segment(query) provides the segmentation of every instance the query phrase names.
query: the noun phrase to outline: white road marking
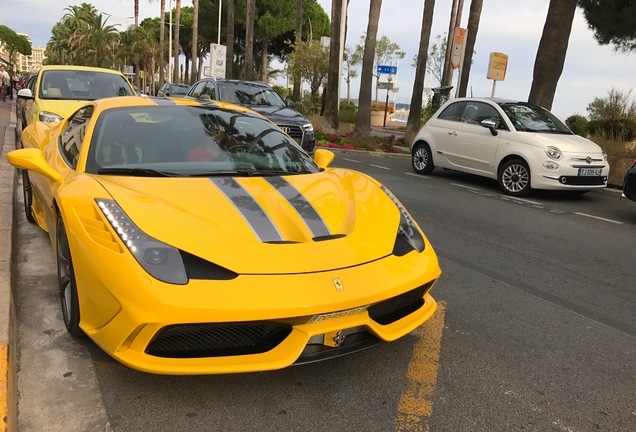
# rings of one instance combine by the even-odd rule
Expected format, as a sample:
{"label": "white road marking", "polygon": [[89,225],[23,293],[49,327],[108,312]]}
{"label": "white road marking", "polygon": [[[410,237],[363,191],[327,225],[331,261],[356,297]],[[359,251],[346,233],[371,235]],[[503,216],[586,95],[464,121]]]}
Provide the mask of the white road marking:
{"label": "white road marking", "polygon": [[406,172],[403,174],[407,175],[412,176],[423,179],[430,179],[430,177],[428,176],[424,176],[414,173],[410,172]]}
{"label": "white road marking", "polygon": [[388,167],[372,164],[369,164],[370,166],[386,170],[390,170],[390,168]]}
{"label": "white road marking", "polygon": [[574,212],[574,214],[595,219],[604,221],[616,224],[623,224],[623,222],[618,221],[601,217],[579,212]]}
{"label": "white road marking", "polygon": [[342,159],[350,162],[358,163],[361,163],[361,161],[356,160],[347,158],[344,158]]}
{"label": "white road marking", "polygon": [[463,188],[475,191],[480,191],[480,189],[464,185],[455,183],[451,183],[451,185],[452,185]]}
{"label": "white road marking", "polygon": [[510,199],[527,203],[539,206],[542,206],[542,203],[536,202],[529,200],[521,198],[505,195],[501,195],[504,197]]}

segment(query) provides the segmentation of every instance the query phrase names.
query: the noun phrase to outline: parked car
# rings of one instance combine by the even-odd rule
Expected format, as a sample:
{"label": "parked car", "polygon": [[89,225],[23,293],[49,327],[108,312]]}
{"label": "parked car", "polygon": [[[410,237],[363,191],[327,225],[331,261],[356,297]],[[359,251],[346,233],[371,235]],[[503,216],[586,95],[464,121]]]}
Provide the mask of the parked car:
{"label": "parked car", "polygon": [[22,88],[27,88],[30,79],[36,76],[38,72],[38,70],[32,70],[21,76],[17,84],[17,90],[24,89]]}
{"label": "parked car", "polygon": [[191,87],[190,85],[169,83],[164,83],[159,89],[156,96],[163,97],[182,97],[186,96]]}
{"label": "parked car", "polygon": [[22,124],[24,128],[37,120],[49,123],[59,121],[69,116],[87,101],[116,96],[124,96],[135,95],[134,90],[124,75],[116,70],[79,66],[52,65],[42,67],[36,76],[32,78],[28,87],[18,92],[18,98],[24,100],[22,114]]}
{"label": "parked car", "polygon": [[628,198],[633,201],[636,201],[636,160],[634,160],[631,166],[626,170],[624,178],[623,189],[622,196]]}
{"label": "parked car", "polygon": [[232,103],[247,107],[269,119],[290,136],[307,152],[311,155],[315,150],[315,138],[313,126],[309,120],[293,109],[293,102],[284,100],[272,87],[262,82],[205,78],[193,84],[186,97],[197,99],[219,100]]}
{"label": "parked car", "polygon": [[65,120],[48,126],[38,121],[25,129],[22,136],[24,148],[7,153],[9,163],[29,173],[24,180],[25,211],[50,237],[56,259],[63,321],[73,336],[87,335],[116,360],[141,371],[168,374],[201,374],[258,371],[337,357],[405,336],[431,317],[437,304],[429,292],[441,273],[435,252],[419,227],[395,196],[378,182],[358,172],[328,167],[335,154],[320,148],[312,158],[270,121],[245,108],[221,102],[204,104],[188,99],[143,98],[136,96],[90,101]]}
{"label": "parked car", "polygon": [[543,108],[524,102],[492,98],[458,98],[445,103],[420,130],[411,144],[412,166],[416,173],[430,174],[435,167],[457,170],[498,180],[499,185],[504,193],[515,196],[527,195],[534,189],[556,189],[583,192],[606,187],[610,169],[606,153],[596,144],[571,132],[558,118]]}

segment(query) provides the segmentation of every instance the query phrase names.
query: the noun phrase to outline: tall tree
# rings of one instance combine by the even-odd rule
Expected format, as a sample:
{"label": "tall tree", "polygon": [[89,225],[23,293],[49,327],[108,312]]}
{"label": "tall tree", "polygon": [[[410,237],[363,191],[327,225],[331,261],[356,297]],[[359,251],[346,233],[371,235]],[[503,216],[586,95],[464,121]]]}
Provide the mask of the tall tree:
{"label": "tall tree", "polygon": [[134,0],[134,26],[137,27],[139,26],[139,0]]}
{"label": "tall tree", "polygon": [[425,0],[422,22],[419,48],[412,96],[405,134],[406,142],[410,142],[419,129],[421,114],[425,74],[428,61],[428,52],[435,4],[435,0]]}
{"label": "tall tree", "polygon": [[462,62],[461,76],[459,86],[458,96],[462,97],[466,96],[475,43],[477,36],[479,25],[481,12],[483,4],[483,0],[472,0],[471,2],[467,27],[467,34],[465,44],[465,53]]}
{"label": "tall tree", "polygon": [[339,91],[341,58],[340,56],[342,40],[344,35],[341,34],[343,21],[345,24],[347,19],[346,12],[347,0],[332,0],[331,21],[331,36],[329,64],[330,65],[327,80],[327,85],[325,91],[325,113],[324,118],[327,124],[333,131],[337,131],[339,127],[339,104],[340,98]]}
{"label": "tall tree", "polygon": [[577,0],[550,0],[547,16],[534,64],[533,80],[528,100],[549,110],[551,109],[555,94],[558,81],[563,70],[575,11],[577,4]]}
{"label": "tall tree", "polygon": [[191,79],[190,81],[192,85],[198,80],[197,65],[198,43],[198,24],[199,4],[199,0],[193,0],[193,9],[192,42],[192,68]]}
{"label": "tall tree", "polygon": [[[302,39],[303,10],[302,8],[303,4],[303,0],[296,0],[295,13],[295,44],[298,45]],[[298,74],[293,77],[293,85],[292,100],[296,102],[300,101],[301,97],[301,78]]]}
{"label": "tall tree", "polygon": [[102,14],[93,16],[87,23],[87,26],[78,28],[74,33],[69,40],[69,48],[74,49],[81,47],[90,47],[90,53],[88,57],[88,65],[99,67],[109,67],[108,62],[114,41],[119,40],[120,35],[115,26],[107,24],[108,18],[104,19]]}
{"label": "tall tree", "polygon": [[[390,40],[387,36],[383,35],[375,44],[374,65],[372,69],[372,73],[376,78],[376,82],[380,80],[381,74],[376,73],[378,65],[386,65],[395,59],[398,60],[404,58],[405,54],[400,48],[398,44]],[[376,85],[375,99],[377,103],[378,97],[378,90]]]}
{"label": "tall tree", "polygon": [[234,0],[227,0],[227,27],[226,34],[227,32],[226,47],[226,69],[225,74],[226,78],[230,79],[234,78],[233,74],[234,54],[234,33],[235,27],[234,19],[235,7]]}
{"label": "tall tree", "polygon": [[354,48],[346,47],[344,51],[343,62],[343,68],[345,77],[345,81],[347,85],[347,101],[351,100],[350,99],[350,92],[351,80],[357,77],[358,73],[356,67],[362,62],[363,50],[362,46],[357,46]]}
{"label": "tall tree", "polygon": [[579,6],[583,9],[584,15],[589,27],[593,30],[595,39],[602,45],[613,44],[616,50],[626,52],[632,52],[636,51],[636,2],[632,0],[579,0]]}
{"label": "tall tree", "polygon": [[454,44],[454,38],[455,28],[461,27],[461,23],[464,1],[465,0],[453,0],[453,7],[450,20],[448,37],[446,46],[450,48],[445,53],[445,63],[443,71],[442,86],[448,86],[452,85],[453,71],[454,70],[451,63],[452,57],[452,49],[450,49]]}
{"label": "tall tree", "polygon": [[160,24],[159,57],[159,86],[163,85],[165,81],[164,73],[165,53],[165,0],[160,0]]}
{"label": "tall tree", "polygon": [[253,60],[254,25],[256,9],[255,0],[247,0],[246,13],[245,49],[245,66],[244,75],[246,80],[252,80],[254,67]]}
{"label": "tall tree", "polygon": [[367,27],[362,67],[361,80],[359,94],[359,104],[356,116],[356,122],[354,132],[355,139],[362,140],[369,139],[370,135],[370,115],[373,72],[373,66],[379,20],[381,10],[382,0],[370,0],[369,18]]}
{"label": "tall tree", "polygon": [[179,41],[180,17],[181,11],[181,0],[176,0],[175,29],[174,31],[173,52],[172,54],[174,58],[173,81],[175,83],[179,83],[181,82],[180,78],[179,67],[180,66],[179,61],[180,46]]}

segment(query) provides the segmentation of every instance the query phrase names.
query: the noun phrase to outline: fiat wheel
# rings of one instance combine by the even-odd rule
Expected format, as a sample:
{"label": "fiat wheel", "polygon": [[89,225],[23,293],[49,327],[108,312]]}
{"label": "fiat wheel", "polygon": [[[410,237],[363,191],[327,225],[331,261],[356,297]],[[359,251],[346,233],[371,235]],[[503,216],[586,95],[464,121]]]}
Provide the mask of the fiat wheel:
{"label": "fiat wheel", "polygon": [[35,219],[32,212],[32,191],[30,181],[28,175],[28,170],[22,170],[23,190],[23,197],[25,214],[26,218],[29,222],[34,223]]}
{"label": "fiat wheel", "polygon": [[73,266],[68,239],[62,218],[59,215],[57,219],[56,238],[56,251],[58,282],[59,286],[63,318],[65,326],[70,334],[76,338],[84,334],[79,326],[79,317],[80,319],[78,296]]}
{"label": "fiat wheel", "polygon": [[434,167],[433,160],[430,148],[428,144],[424,143],[417,143],[412,152],[412,166],[415,172],[419,174],[429,174],[433,171]]}
{"label": "fiat wheel", "polygon": [[528,195],[531,191],[531,176],[529,168],[526,162],[520,159],[513,159],[504,163],[499,169],[498,180],[500,188],[507,194],[513,196],[523,196]]}

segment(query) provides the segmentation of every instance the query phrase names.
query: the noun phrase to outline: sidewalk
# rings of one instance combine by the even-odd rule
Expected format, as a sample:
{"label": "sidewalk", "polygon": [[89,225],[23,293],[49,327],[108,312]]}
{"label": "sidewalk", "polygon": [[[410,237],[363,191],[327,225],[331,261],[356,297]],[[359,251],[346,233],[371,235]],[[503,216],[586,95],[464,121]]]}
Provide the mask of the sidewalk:
{"label": "sidewalk", "polygon": [[15,320],[15,309],[11,289],[13,262],[12,258],[13,236],[13,210],[15,185],[17,180],[16,171],[6,160],[6,153],[15,149],[16,120],[14,100],[0,101],[0,136],[3,140],[0,149],[0,280],[0,432],[13,431],[15,427],[16,411],[14,393],[15,371],[15,354],[14,350],[15,336],[15,329],[13,324]]}

